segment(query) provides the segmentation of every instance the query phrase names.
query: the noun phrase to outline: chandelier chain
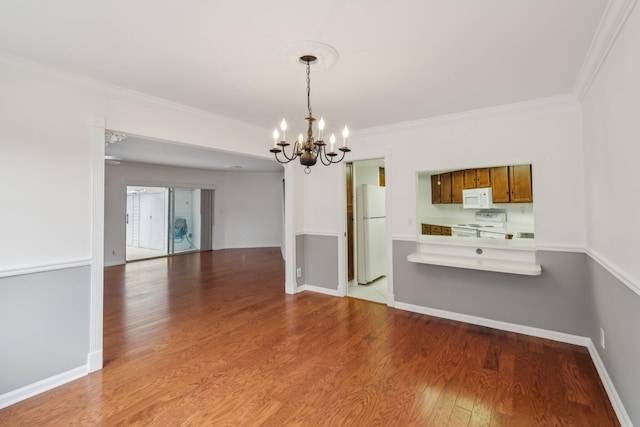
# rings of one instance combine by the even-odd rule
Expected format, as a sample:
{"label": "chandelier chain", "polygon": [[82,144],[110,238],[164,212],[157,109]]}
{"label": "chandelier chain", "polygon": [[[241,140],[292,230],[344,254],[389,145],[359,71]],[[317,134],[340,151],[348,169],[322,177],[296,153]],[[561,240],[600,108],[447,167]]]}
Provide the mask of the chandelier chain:
{"label": "chandelier chain", "polygon": [[307,100],[309,115],[309,117],[313,117],[312,114],[312,110],[310,102],[310,63],[311,62],[307,61],[307,68],[306,72],[307,76]]}

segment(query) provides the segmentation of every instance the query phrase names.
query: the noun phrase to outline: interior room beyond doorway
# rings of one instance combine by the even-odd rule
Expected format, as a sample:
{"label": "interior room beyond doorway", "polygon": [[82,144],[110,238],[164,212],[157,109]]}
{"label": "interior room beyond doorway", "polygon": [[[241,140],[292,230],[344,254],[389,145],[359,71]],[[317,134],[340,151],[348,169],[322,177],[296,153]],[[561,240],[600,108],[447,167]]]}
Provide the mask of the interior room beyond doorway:
{"label": "interior room beyond doorway", "polygon": [[347,264],[348,280],[347,295],[353,297],[387,304],[388,298],[387,273],[386,222],[386,201],[384,160],[380,158],[353,162],[346,165],[347,229]]}

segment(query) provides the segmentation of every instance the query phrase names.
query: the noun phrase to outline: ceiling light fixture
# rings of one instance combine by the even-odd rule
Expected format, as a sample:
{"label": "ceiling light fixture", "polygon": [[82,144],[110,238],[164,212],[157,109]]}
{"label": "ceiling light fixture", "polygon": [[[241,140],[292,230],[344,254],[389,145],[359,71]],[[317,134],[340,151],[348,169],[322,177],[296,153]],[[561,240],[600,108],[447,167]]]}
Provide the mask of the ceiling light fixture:
{"label": "ceiling light fixture", "polygon": [[[299,157],[301,165],[306,166],[304,170],[307,175],[311,172],[310,166],[316,165],[318,157],[325,166],[342,161],[346,153],[352,151],[346,146],[349,131],[346,125],[342,133],[343,139],[342,146],[337,149],[343,153],[338,160],[338,155],[334,150],[336,139],[334,133],[330,137],[330,151],[327,152],[327,144],[323,141],[325,123],[322,117],[318,123],[318,136],[317,141],[313,135],[313,123],[316,119],[312,115],[312,110],[310,100],[310,66],[319,59],[313,55],[304,55],[299,58],[300,63],[306,63],[307,85],[307,97],[308,117],[304,118],[308,121],[308,127],[306,140],[301,132],[297,141],[294,143],[292,152],[289,156],[284,148],[290,145],[286,140],[286,136],[287,124],[284,117],[280,125],[280,129],[282,133],[282,139],[279,140],[280,134],[277,128],[273,132],[274,147],[270,150],[274,155],[277,161],[281,163],[288,163]],[[279,158],[279,153],[282,153],[283,159]]]}

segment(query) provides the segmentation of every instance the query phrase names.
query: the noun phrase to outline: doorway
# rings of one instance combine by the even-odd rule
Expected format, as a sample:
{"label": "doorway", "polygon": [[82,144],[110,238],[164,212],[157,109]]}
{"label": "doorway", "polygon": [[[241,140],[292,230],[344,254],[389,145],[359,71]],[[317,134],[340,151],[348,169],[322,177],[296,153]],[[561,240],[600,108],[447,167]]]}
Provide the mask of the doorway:
{"label": "doorway", "polygon": [[212,190],[166,187],[127,186],[126,225],[126,262],[211,249],[212,216]]}
{"label": "doorway", "polygon": [[348,283],[347,290],[347,296],[386,304],[388,302],[386,230],[386,197],[384,160],[380,158],[352,162],[345,165],[346,210],[347,270]]}

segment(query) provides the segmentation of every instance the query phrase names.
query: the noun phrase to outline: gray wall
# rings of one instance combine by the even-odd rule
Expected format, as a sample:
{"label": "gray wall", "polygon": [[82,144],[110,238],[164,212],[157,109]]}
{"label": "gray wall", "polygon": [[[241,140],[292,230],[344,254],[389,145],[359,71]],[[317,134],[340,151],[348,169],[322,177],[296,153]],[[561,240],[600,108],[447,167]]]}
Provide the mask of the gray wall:
{"label": "gray wall", "polygon": [[325,288],[337,291],[338,281],[338,238],[334,236],[303,234],[296,235],[296,267],[302,269],[302,276],[296,279],[298,286],[304,285],[308,285]]}
{"label": "gray wall", "polygon": [[89,348],[89,324],[90,266],[85,266],[44,272],[0,278],[0,395],[78,367],[86,365]]}
{"label": "gray wall", "polygon": [[[594,343],[601,358],[632,421],[636,425],[640,425],[640,296],[606,270],[597,262],[588,256],[587,269],[591,278],[592,306],[593,316],[588,335]],[[600,348],[600,327],[605,330],[605,349]]]}
{"label": "gray wall", "polygon": [[540,276],[527,276],[414,263],[407,261],[407,256],[416,250],[416,243],[396,240],[393,244],[393,264],[395,301],[522,325],[587,337],[590,333],[590,311],[591,301],[586,254],[574,253],[538,251],[537,260],[544,270]]}

